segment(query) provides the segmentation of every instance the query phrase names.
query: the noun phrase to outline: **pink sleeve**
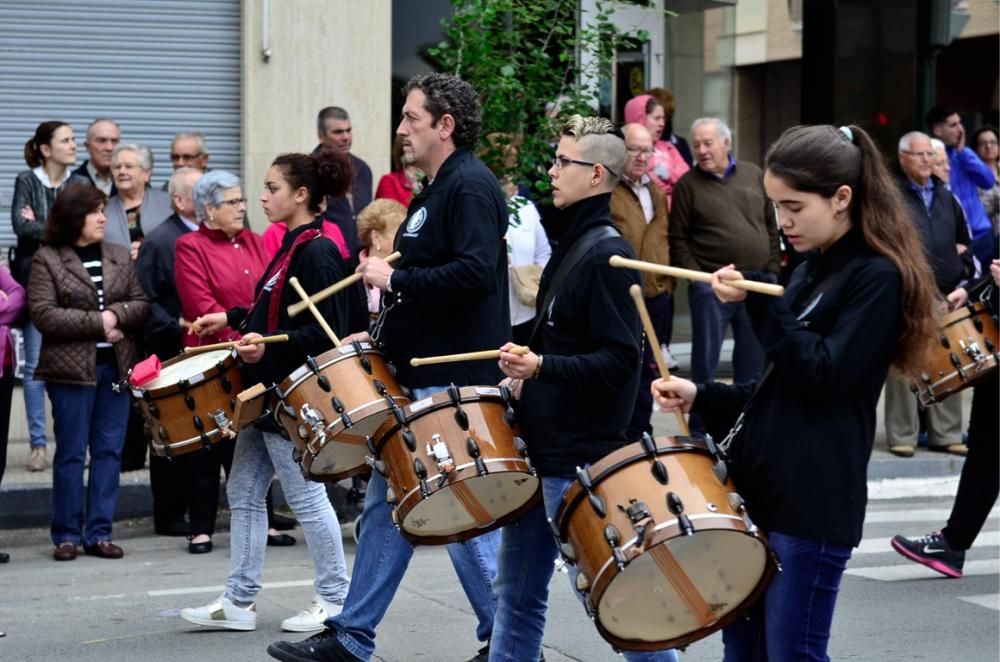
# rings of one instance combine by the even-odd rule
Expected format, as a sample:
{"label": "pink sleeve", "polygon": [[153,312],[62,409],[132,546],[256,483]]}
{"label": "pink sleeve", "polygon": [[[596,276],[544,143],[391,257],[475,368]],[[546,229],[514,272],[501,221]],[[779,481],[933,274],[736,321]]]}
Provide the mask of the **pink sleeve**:
{"label": "pink sleeve", "polygon": [[350,253],[342,231],[336,224],[329,221],[324,221],[323,228],[324,235],[331,239],[337,245],[342,257],[346,260],[350,258]]}
{"label": "pink sleeve", "polygon": [[263,234],[264,248],[267,254],[268,258],[273,258],[277,253],[280,247],[282,239],[287,230],[284,223],[271,223]]}

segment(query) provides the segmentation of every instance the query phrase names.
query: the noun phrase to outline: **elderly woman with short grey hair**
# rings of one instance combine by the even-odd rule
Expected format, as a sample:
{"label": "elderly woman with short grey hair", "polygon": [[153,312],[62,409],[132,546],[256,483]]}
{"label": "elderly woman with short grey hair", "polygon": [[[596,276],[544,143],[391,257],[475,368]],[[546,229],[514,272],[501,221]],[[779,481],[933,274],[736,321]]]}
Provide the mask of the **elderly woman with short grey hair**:
{"label": "elderly woman with short grey hair", "polygon": [[112,174],[117,193],[109,199],[105,212],[107,220],[105,241],[131,248],[132,260],[137,259],[138,249],[144,237],[173,213],[169,195],[162,191],[151,189],[149,185],[153,169],[153,158],[148,146],[136,143],[120,143],[112,152]]}

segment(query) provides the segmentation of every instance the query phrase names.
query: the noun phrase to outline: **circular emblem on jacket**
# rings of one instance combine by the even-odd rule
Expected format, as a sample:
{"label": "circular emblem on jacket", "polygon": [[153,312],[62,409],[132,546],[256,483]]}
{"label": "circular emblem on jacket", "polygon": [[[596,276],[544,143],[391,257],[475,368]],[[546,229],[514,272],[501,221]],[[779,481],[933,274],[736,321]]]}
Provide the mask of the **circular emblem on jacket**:
{"label": "circular emblem on jacket", "polygon": [[406,232],[410,234],[414,234],[418,232],[425,223],[427,216],[426,208],[422,207],[412,215],[407,222],[406,227]]}

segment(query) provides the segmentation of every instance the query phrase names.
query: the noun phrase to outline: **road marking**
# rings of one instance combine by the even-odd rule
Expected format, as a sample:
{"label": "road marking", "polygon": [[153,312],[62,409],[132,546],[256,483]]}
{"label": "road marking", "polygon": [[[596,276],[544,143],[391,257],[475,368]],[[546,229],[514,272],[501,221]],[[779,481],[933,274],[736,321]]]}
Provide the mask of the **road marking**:
{"label": "road marking", "polygon": [[870,500],[886,500],[925,497],[955,496],[960,476],[955,476],[924,478],[894,478],[868,482],[868,496]]}
{"label": "road marking", "polygon": [[[846,574],[879,581],[905,581],[923,579],[948,579],[942,575],[920,564],[911,562],[904,565],[882,566],[876,566],[861,568],[852,568],[845,571]],[[1000,561],[995,559],[971,561],[964,564],[963,575],[968,576],[988,575],[1000,573]]]}
{"label": "road marking", "polygon": [[[865,524],[900,522],[919,522],[923,521],[944,526],[951,512],[950,506],[944,509],[892,510],[869,510],[865,517]],[[994,508],[990,514],[990,519],[996,519],[1000,514],[1000,509]]]}
{"label": "road marking", "polygon": [[[861,544],[857,548],[853,550],[852,558],[860,555],[884,553],[889,552],[895,552],[890,545],[891,538],[867,538],[862,540]],[[987,531],[979,534],[974,544],[974,549],[979,549],[983,547],[995,547],[1000,546],[1000,531]]]}
{"label": "road marking", "polygon": [[958,598],[963,601],[997,611],[1000,611],[1000,594],[987,594],[985,595],[962,596]]}
{"label": "road marking", "polygon": [[[171,589],[153,590],[147,591],[147,596],[154,597],[199,594],[221,594],[224,590],[226,586],[218,585],[216,586],[184,587]],[[292,581],[266,583],[262,584],[262,589],[274,589],[310,586],[314,585],[314,580],[298,580]]]}

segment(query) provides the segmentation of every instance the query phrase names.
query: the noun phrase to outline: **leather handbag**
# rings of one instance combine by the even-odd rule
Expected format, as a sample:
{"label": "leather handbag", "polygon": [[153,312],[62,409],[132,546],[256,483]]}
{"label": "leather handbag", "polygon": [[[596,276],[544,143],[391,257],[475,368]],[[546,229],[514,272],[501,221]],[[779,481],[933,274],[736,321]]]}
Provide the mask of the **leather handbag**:
{"label": "leather handbag", "polygon": [[533,308],[535,305],[543,268],[542,265],[532,264],[521,266],[511,266],[511,272],[510,276],[514,291],[518,299],[522,304]]}

